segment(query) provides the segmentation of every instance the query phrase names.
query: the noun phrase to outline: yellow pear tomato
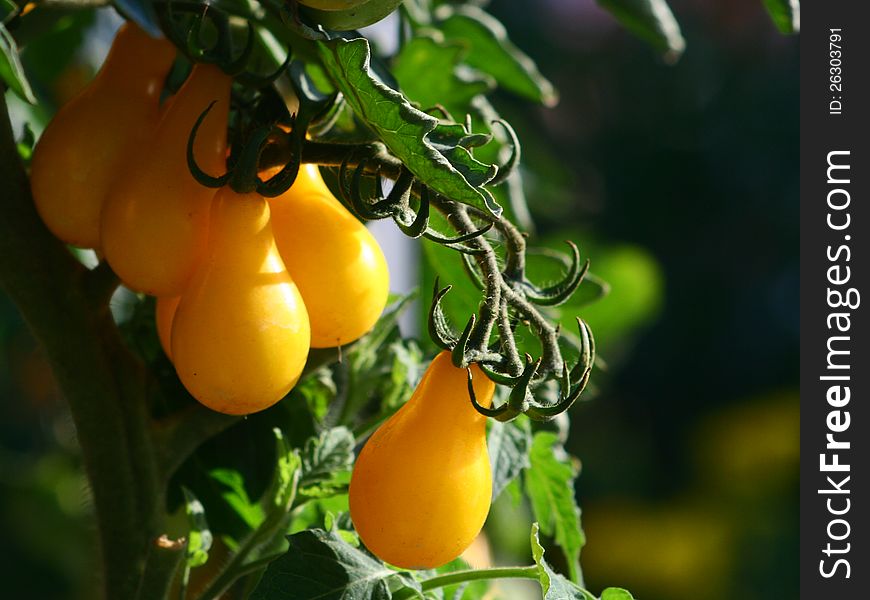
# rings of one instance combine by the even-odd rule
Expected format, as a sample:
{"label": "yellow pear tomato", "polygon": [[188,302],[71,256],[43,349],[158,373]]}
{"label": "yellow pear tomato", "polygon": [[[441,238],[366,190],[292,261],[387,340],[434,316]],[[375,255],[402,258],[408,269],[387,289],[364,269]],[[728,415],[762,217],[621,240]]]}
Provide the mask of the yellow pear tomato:
{"label": "yellow pear tomato", "polygon": [[[490,466],[486,443],[486,419],[474,409],[469,399],[466,371],[453,366],[449,352],[442,352],[433,361],[409,401],[374,433],[362,450],[354,467],[349,490],[350,512],[355,528],[368,549],[385,561],[401,568],[420,569],[435,568],[456,558],[470,545],[482,528],[490,506],[492,486]],[[491,404],[495,386],[475,365],[472,369],[475,393],[479,403],[485,407]]]}
{"label": "yellow pear tomato", "polygon": [[59,110],[47,127],[35,148],[31,168],[31,184],[35,205],[42,219],[51,232],[65,243],[86,248],[100,248],[100,213],[111,184],[120,172],[130,166],[130,156],[152,133],[159,119],[159,101],[164,82],[175,57],[175,48],[168,40],[152,38],[132,23],[121,26],[102,68],[90,84]]}
{"label": "yellow pear tomato", "polygon": [[199,129],[194,149],[197,164],[211,175],[221,175],[225,167],[227,119],[231,78],[212,65],[200,64],[194,67],[188,79],[172,100],[161,119],[152,139],[111,189],[101,217],[101,237],[105,256],[122,281],[130,288],[156,296],[175,296],[181,293],[205,251],[210,207],[215,191],[198,183],[189,172],[186,156],[188,137],[199,115],[214,101],[215,105]]}
{"label": "yellow pear tomato", "polygon": [[171,355],[180,379],[190,393],[205,406],[222,413],[241,415],[260,411],[279,401],[297,383],[306,362],[310,341],[310,327],[305,305],[276,248],[269,221],[269,205],[257,194],[238,194],[225,187],[217,193],[211,214],[207,252],[181,297],[171,328]]}
{"label": "yellow pear tomato", "polygon": [[272,226],[279,251],[305,301],[311,323],[312,336],[311,345],[316,348],[340,346],[356,340],[372,328],[380,316],[386,304],[389,290],[389,273],[383,252],[371,233],[333,197],[323,180],[316,165],[308,164],[302,166],[294,184],[285,194],[270,200]]}

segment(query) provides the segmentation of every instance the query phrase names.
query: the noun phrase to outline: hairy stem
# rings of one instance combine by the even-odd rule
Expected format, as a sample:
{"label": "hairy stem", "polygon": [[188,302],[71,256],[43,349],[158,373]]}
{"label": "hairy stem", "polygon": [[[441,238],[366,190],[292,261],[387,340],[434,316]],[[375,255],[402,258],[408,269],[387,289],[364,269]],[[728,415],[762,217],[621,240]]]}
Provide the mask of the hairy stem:
{"label": "hairy stem", "polygon": [[90,278],[102,276],[87,272],[45,228],[33,207],[27,176],[18,155],[4,97],[0,93],[0,177],[4,191],[0,203],[0,284],[15,304],[45,350],[58,385],[70,406],[94,498],[103,564],[104,598],[135,598],[151,544],[162,524],[163,483],[159,477],[147,421],[146,376],[142,365],[124,346],[106,303],[96,303]]}
{"label": "hairy stem", "polygon": [[[458,571],[432,577],[421,582],[421,591],[425,592],[453,585],[482,580],[505,579],[529,579],[538,580],[540,576],[540,568],[536,565],[521,567],[503,567],[483,569]],[[418,595],[417,591],[410,588],[406,588],[395,593],[393,598],[397,600],[404,600]]]}

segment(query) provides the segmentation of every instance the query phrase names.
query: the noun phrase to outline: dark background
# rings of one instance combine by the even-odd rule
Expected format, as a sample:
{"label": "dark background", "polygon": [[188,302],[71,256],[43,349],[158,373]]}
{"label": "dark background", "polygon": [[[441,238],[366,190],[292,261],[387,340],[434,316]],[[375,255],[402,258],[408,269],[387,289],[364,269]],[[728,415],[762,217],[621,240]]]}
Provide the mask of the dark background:
{"label": "dark background", "polygon": [[590,590],[618,584],[644,600],[798,598],[799,165],[799,113],[798,38],[779,35],[758,0],[671,2],[688,45],[679,63],[668,67],[645,44],[631,37],[591,1],[493,2],[491,6],[519,46],[531,54],[562,94],[556,109],[531,111],[503,97],[499,106],[520,109],[524,159],[547,175],[526,177],[529,200],[541,238],[575,239],[589,250],[593,270],[615,285],[610,297],[580,313],[593,326],[607,369],[593,377],[598,396],[573,411],[569,448],[584,464],[577,486],[588,543],[581,558]]}
{"label": "dark background", "polygon": [[[644,600],[792,599],[797,597],[798,375],[798,40],[778,35],[759,0],[671,2],[687,41],[687,52],[675,66],[666,65],[648,46],[629,35],[590,0],[501,0],[489,7],[562,93],[555,109],[532,108],[505,95],[495,98],[497,107],[518,129],[527,163],[526,186],[540,241],[576,239],[592,259],[593,270],[613,285],[611,296],[581,312],[596,332],[604,365],[595,373],[592,400],[574,409],[568,449],[583,461],[577,489],[589,544],[581,555],[588,586],[597,592],[607,585],[622,585]],[[77,454],[74,429],[42,355],[9,302],[0,295],[0,573],[6,589],[25,590],[34,598],[84,598],[95,583],[90,559],[94,537],[85,481]],[[523,513],[499,501],[489,529],[493,552],[499,562],[528,562],[527,526],[510,528]],[[63,98],[90,76],[90,67],[72,51],[56,69],[33,74],[33,81],[56,81],[53,89],[37,89],[43,98]],[[55,31],[54,43],[76,48],[81,22]],[[46,46],[25,49],[25,68],[44,70]]]}

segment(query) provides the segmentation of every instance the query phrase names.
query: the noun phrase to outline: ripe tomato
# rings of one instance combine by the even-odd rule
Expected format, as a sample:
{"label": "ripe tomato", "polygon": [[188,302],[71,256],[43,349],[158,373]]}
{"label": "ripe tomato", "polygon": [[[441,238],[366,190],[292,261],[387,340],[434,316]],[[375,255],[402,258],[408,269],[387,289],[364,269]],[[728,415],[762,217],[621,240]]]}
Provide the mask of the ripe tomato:
{"label": "ripe tomato", "polygon": [[[442,352],[433,361],[409,401],[374,433],[362,450],[352,473],[349,494],[351,516],[357,531],[368,549],[390,564],[409,569],[434,568],[455,559],[469,546],[482,527],[490,506],[492,486],[489,459],[486,444],[486,419],[473,408],[468,395],[466,370],[453,367],[449,352]],[[490,405],[495,385],[476,368],[472,366],[477,399],[484,406]]]}
{"label": "ripe tomato", "polygon": [[46,129],[35,148],[31,168],[31,185],[36,208],[45,224],[54,235],[68,244],[89,248],[100,248],[100,213],[111,184],[121,170],[129,165],[129,156],[153,131],[159,119],[159,99],[163,84],[175,57],[175,47],[165,39],[153,39],[133,24],[125,24],[119,31],[100,71],[89,85],[59,110]]}
{"label": "ripe tomato", "polygon": [[276,248],[269,221],[269,205],[258,194],[238,194],[225,187],[217,193],[211,213],[207,253],[181,297],[171,330],[171,355],[179,377],[190,393],[203,404],[218,412],[241,415],[263,410],[280,400],[296,383],[306,362],[310,341],[310,327],[305,305]]}
{"label": "ripe tomato", "polygon": [[389,276],[386,261],[379,245],[370,232],[333,197],[323,180],[316,165],[308,164],[300,169],[297,179],[288,192],[270,201],[272,225],[278,249],[308,308],[312,334],[311,346],[317,348],[339,346],[354,341],[372,328],[386,305],[389,289]]}
{"label": "ripe tomato", "polygon": [[188,138],[196,120],[212,101],[217,102],[199,129],[194,150],[198,164],[208,173],[219,176],[225,168],[227,119],[231,78],[214,66],[201,64],[196,66],[163,115],[151,141],[135,159],[128,159],[128,168],[112,188],[102,212],[101,235],[105,257],[127,287],[156,296],[175,296],[181,293],[205,251],[210,204],[216,192],[199,184],[189,172],[186,156]]}

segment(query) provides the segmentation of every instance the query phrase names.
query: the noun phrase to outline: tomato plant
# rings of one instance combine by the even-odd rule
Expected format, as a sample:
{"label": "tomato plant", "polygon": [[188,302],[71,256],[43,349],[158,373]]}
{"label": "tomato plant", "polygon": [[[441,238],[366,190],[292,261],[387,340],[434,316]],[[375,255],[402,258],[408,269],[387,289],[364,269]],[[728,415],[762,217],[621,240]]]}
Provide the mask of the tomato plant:
{"label": "tomato plant", "polygon": [[[595,340],[581,313],[608,289],[572,240],[563,252],[544,251],[550,270],[536,266],[518,134],[498,112],[496,90],[545,107],[557,102],[557,91],[498,21],[477,3],[416,0],[162,2],[121,0],[111,3],[125,21],[99,74],[53,117],[35,146],[14,139],[3,96],[0,127],[0,174],[7,192],[0,203],[0,280],[43,346],[75,422],[97,523],[105,599],[486,598],[493,579],[535,579],[545,599],[631,599],[630,593],[614,586],[595,594],[584,587],[579,554],[585,542],[573,486],[578,470],[562,446],[569,410],[586,390],[596,362]],[[364,222],[383,220],[429,249],[439,278],[424,294],[424,339],[403,335],[397,323],[416,293],[388,297],[390,277],[384,253]],[[472,569],[463,556],[483,528],[492,500],[504,494],[526,499],[531,515],[529,565]],[[4,1],[0,77],[22,100],[36,101],[17,49],[51,29],[56,15],[38,5]],[[602,3],[671,62],[684,50],[679,28],[665,2],[608,0]],[[355,29],[377,24],[398,46],[389,55]],[[99,264],[90,267],[66,245],[95,249]],[[110,309],[118,293],[132,298],[132,317]],[[74,13],[94,9],[89,3],[60,0],[54,8]]]}

